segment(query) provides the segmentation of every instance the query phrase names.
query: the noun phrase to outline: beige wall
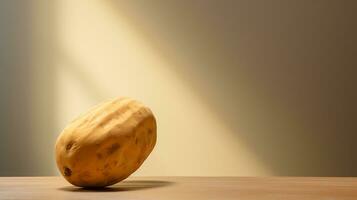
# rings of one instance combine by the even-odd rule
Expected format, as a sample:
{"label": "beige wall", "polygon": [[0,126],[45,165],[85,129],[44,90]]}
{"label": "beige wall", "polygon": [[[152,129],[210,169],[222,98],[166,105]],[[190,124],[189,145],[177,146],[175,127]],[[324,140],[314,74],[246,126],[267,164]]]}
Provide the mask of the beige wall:
{"label": "beige wall", "polygon": [[0,48],[1,63],[0,138],[0,175],[41,175],[56,174],[53,157],[53,144],[61,129],[72,119],[98,102],[116,96],[129,96],[139,99],[151,107],[158,119],[158,142],[154,151],[136,175],[195,175],[199,176],[260,175],[340,176],[357,175],[354,143],[356,131],[356,64],[355,55],[356,39],[355,12],[356,4],[352,1],[203,1],[114,1],[87,1],[83,0],[39,1],[34,0],[27,4],[8,1],[0,3],[1,27]]}

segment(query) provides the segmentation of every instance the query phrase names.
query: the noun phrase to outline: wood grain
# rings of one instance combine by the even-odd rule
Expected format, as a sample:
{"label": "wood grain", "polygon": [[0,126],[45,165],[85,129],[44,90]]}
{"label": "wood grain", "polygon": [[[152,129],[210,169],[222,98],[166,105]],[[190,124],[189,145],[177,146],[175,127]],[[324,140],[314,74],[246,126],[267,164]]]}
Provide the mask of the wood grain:
{"label": "wood grain", "polygon": [[177,200],[226,199],[251,200],[315,200],[331,200],[335,199],[352,200],[357,200],[357,178],[315,178],[265,177],[261,178],[255,177],[133,177],[126,180],[111,187],[99,190],[88,190],[72,186],[61,177],[0,177],[0,199],[24,200],[29,199],[44,200],[55,199],[59,200],[76,199],[125,199],[148,200]]}

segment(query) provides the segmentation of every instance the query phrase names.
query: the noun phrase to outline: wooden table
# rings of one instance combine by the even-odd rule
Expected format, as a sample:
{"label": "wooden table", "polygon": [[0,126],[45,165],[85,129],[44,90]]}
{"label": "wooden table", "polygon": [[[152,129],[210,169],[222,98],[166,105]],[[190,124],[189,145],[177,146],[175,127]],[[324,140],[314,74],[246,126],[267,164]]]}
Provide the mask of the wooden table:
{"label": "wooden table", "polygon": [[357,178],[282,178],[266,177],[262,178],[250,177],[133,177],[115,185],[101,190],[88,190],[72,186],[61,177],[0,177],[0,199],[34,199],[39,200],[92,199],[101,200],[99,199],[134,200],[159,200],[163,199],[172,200],[228,199],[243,200],[251,199],[258,200],[319,200],[323,199],[330,200],[338,199],[357,200]]}

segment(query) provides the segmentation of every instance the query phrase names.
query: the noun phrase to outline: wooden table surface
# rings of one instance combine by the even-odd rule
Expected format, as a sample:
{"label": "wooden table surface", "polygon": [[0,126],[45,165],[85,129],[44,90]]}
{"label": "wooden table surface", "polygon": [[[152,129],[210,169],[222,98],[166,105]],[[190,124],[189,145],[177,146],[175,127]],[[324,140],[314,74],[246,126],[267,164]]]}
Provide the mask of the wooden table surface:
{"label": "wooden table surface", "polygon": [[357,200],[357,178],[294,178],[284,177],[280,178],[268,177],[261,178],[253,177],[133,177],[110,187],[100,190],[88,190],[72,186],[61,177],[0,177],[0,199],[19,199],[23,200],[27,199],[46,200],[85,199],[94,199],[98,200],[102,199],[131,200],[160,200],[164,199],[177,200],[226,199],[244,200],[248,199],[261,200],[305,200],[309,199],[318,200],[324,199],[329,200],[340,199]]}

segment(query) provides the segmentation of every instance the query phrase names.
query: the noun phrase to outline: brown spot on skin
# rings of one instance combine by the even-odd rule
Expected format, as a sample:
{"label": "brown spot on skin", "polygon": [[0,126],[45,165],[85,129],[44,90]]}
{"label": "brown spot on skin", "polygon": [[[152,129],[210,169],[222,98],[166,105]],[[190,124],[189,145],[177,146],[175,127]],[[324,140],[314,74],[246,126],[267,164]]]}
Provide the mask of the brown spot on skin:
{"label": "brown spot on skin", "polygon": [[71,176],[72,174],[72,170],[70,168],[66,167],[64,167],[63,174],[64,172],[64,176]]}
{"label": "brown spot on skin", "polygon": [[116,166],[118,162],[119,161],[115,161],[112,163],[114,167],[115,166]]}
{"label": "brown spot on skin", "polygon": [[102,159],[103,157],[101,153],[97,153],[96,155],[98,159]]}
{"label": "brown spot on skin", "polygon": [[102,174],[105,176],[109,176],[110,175],[108,171],[102,171]]}
{"label": "brown spot on skin", "polygon": [[148,129],[148,133],[151,134],[152,134],[153,130],[152,132],[152,129]]}
{"label": "brown spot on skin", "polygon": [[141,164],[142,163],[144,159],[143,159],[140,157],[139,159],[138,157],[137,164]]}
{"label": "brown spot on skin", "polygon": [[120,148],[120,145],[117,143],[112,144],[110,147],[107,148],[107,153],[108,155],[112,154]]}
{"label": "brown spot on skin", "polygon": [[111,185],[116,183],[120,180],[117,178],[112,178],[108,180],[107,183],[109,185]]}
{"label": "brown spot on skin", "polygon": [[104,165],[105,170],[106,169],[109,168],[109,164],[108,163]]}
{"label": "brown spot on skin", "polygon": [[72,147],[74,143],[74,141],[70,141],[66,146],[66,151],[69,151]]}

